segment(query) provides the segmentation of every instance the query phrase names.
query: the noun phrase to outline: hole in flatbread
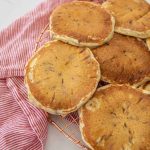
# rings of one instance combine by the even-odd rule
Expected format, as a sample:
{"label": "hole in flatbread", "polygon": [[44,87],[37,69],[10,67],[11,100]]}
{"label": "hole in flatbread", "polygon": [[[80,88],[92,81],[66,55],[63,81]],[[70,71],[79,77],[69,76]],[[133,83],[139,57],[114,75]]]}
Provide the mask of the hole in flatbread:
{"label": "hole in flatbread", "polygon": [[98,98],[94,98],[92,99],[86,104],[86,108],[91,111],[95,111],[100,108],[100,100],[96,99]]}

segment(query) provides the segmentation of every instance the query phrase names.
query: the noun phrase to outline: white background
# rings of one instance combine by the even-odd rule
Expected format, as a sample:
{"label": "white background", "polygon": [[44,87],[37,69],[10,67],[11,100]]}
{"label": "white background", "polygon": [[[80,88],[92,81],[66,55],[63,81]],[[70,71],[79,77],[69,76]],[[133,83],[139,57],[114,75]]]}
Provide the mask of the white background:
{"label": "white background", "polygon": [[[6,27],[12,22],[19,17],[23,15],[27,12],[33,8],[43,0],[0,0],[0,30],[1,30]],[[48,150],[82,150],[79,148],[74,144],[67,139],[57,131],[54,127],[50,126],[49,125],[48,137],[46,147],[45,149]],[[146,0],[149,1],[150,3],[150,0]]]}
{"label": "white background", "polygon": [[[0,30],[4,29],[6,27],[12,22],[19,17],[23,15],[30,10],[40,3],[43,0],[0,0]],[[48,137],[47,142],[45,150],[81,150],[79,147],[74,144],[61,134],[55,128],[50,125],[49,124]]]}

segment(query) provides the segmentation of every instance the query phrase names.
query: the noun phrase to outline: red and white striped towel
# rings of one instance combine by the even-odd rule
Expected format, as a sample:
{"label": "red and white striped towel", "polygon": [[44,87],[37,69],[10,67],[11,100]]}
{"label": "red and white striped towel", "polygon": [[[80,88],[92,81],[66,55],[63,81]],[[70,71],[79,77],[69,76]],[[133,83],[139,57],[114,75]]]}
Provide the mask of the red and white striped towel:
{"label": "red and white striped towel", "polygon": [[46,116],[44,112],[38,109],[32,105],[27,101],[27,94],[26,89],[23,82],[24,78],[23,79],[24,73],[24,67],[28,59],[30,58],[34,51],[36,39],[37,39],[41,31],[45,26],[48,22],[49,16],[53,8],[59,4],[63,2],[63,0],[50,0],[44,2],[31,12],[17,20],[7,28],[0,32],[0,150],[35,150],[44,149],[44,147],[47,135],[47,127],[48,125]]}
{"label": "red and white striped towel", "polygon": [[48,121],[45,114],[42,110],[38,109],[32,105],[27,101],[27,94],[26,89],[24,85],[24,68],[27,61],[30,58],[34,51],[35,43],[41,31],[45,26],[48,22],[49,16],[53,9],[55,7],[61,3],[66,2],[72,0],[48,0],[39,5],[36,9],[17,20],[4,30],[0,32],[0,150],[39,150],[44,149],[45,142],[46,142]]}

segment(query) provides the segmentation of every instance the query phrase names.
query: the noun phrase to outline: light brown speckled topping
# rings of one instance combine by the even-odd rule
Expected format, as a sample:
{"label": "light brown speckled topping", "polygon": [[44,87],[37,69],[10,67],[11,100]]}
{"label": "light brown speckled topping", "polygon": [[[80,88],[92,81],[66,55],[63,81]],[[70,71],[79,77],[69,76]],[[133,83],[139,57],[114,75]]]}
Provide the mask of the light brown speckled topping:
{"label": "light brown speckled topping", "polygon": [[90,98],[96,89],[98,83],[100,78],[100,70],[98,62],[95,59],[92,53],[89,49],[85,48],[80,48],[66,44],[62,42],[56,41],[52,41],[43,46],[30,60],[26,67],[26,85],[28,89],[29,95],[32,103],[36,105],[37,101],[37,106],[41,108],[50,113],[57,114],[67,114],[78,109],[82,105]]}
{"label": "light brown speckled topping", "polygon": [[85,43],[86,47],[86,43],[100,45],[107,41],[111,39],[113,35],[114,25],[114,20],[112,16],[103,8],[101,8],[101,5],[96,3],[79,1],[73,1],[75,2],[66,3],[61,5],[54,10],[50,18],[50,27],[51,33],[56,36],[53,37],[56,39],[60,39],[60,36],[65,36],[67,37],[63,37],[67,40],[65,41],[66,43],[69,39],[69,43],[71,39],[65,38],[68,37],[74,39],[74,41],[71,41],[76,45],[81,46],[83,45],[79,43]]}
{"label": "light brown speckled topping", "polygon": [[137,39],[133,37],[125,36],[115,33],[114,37],[113,38],[109,43],[97,48],[92,51],[94,55],[100,64],[101,67],[102,79],[103,80],[109,83],[129,84],[131,85],[136,84],[144,80],[145,80],[146,77],[150,77],[150,52],[144,42]]}
{"label": "light brown speckled topping", "polygon": [[107,0],[107,1],[103,3],[103,7],[110,11],[115,18],[116,20],[116,24],[115,31],[126,35],[129,35],[137,37],[144,38],[150,37],[150,4],[144,0]]}
{"label": "light brown speckled topping", "polygon": [[137,90],[125,85],[120,86],[118,85],[110,85],[97,90],[93,97],[86,105],[82,107],[79,113],[80,115],[80,127],[83,139],[90,148],[94,150],[150,150],[150,95],[147,95]]}

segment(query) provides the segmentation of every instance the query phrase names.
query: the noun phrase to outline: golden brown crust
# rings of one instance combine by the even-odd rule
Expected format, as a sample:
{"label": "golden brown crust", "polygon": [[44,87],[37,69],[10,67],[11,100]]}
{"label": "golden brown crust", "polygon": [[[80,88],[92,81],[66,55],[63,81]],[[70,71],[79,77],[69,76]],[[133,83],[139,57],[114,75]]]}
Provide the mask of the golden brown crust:
{"label": "golden brown crust", "polygon": [[[80,48],[66,44],[62,42],[57,41],[53,41],[48,43],[44,46],[33,56],[29,62],[26,67],[26,84],[30,97],[33,101],[41,104],[40,107],[46,111],[55,114],[67,114],[78,109],[82,105],[90,98],[96,89],[98,83],[100,78],[100,70],[98,62],[95,59],[92,53],[89,49],[85,48]],[[36,105],[39,106],[39,104]]]}
{"label": "golden brown crust", "polygon": [[138,149],[145,150],[150,150],[150,96],[141,92],[140,90],[134,89],[129,86],[123,85],[110,85],[105,87],[98,89],[91,100],[85,105],[81,108],[79,112],[80,120],[80,129],[82,134],[82,138],[91,149],[96,150],[140,150]]}
{"label": "golden brown crust", "polygon": [[[66,43],[67,41],[72,44],[80,46],[86,46],[86,42],[88,47],[89,47],[90,43],[93,47],[93,43],[96,46],[100,45],[106,42],[112,38],[114,30],[114,18],[104,9],[98,4],[90,2],[76,1],[73,2],[67,3],[61,5],[54,10],[50,18],[50,30],[51,32],[54,36],[54,38],[65,41]],[[65,40],[62,39],[63,36]],[[72,42],[69,41],[71,40]]]}
{"label": "golden brown crust", "polygon": [[113,38],[109,43],[97,48],[92,51],[96,59],[97,59],[101,66],[102,80],[109,83],[130,84],[130,85],[137,84],[141,82],[147,78],[150,78],[150,52],[149,52],[147,47],[144,42],[133,37],[124,36],[116,33],[115,34]]}
{"label": "golden brown crust", "polygon": [[150,4],[149,4],[144,0],[123,0],[125,1],[117,0],[106,0],[108,1],[104,2],[102,6],[111,12],[113,16],[114,16],[116,20],[116,24],[115,31],[122,34],[133,36],[141,38],[146,38],[150,37]]}

